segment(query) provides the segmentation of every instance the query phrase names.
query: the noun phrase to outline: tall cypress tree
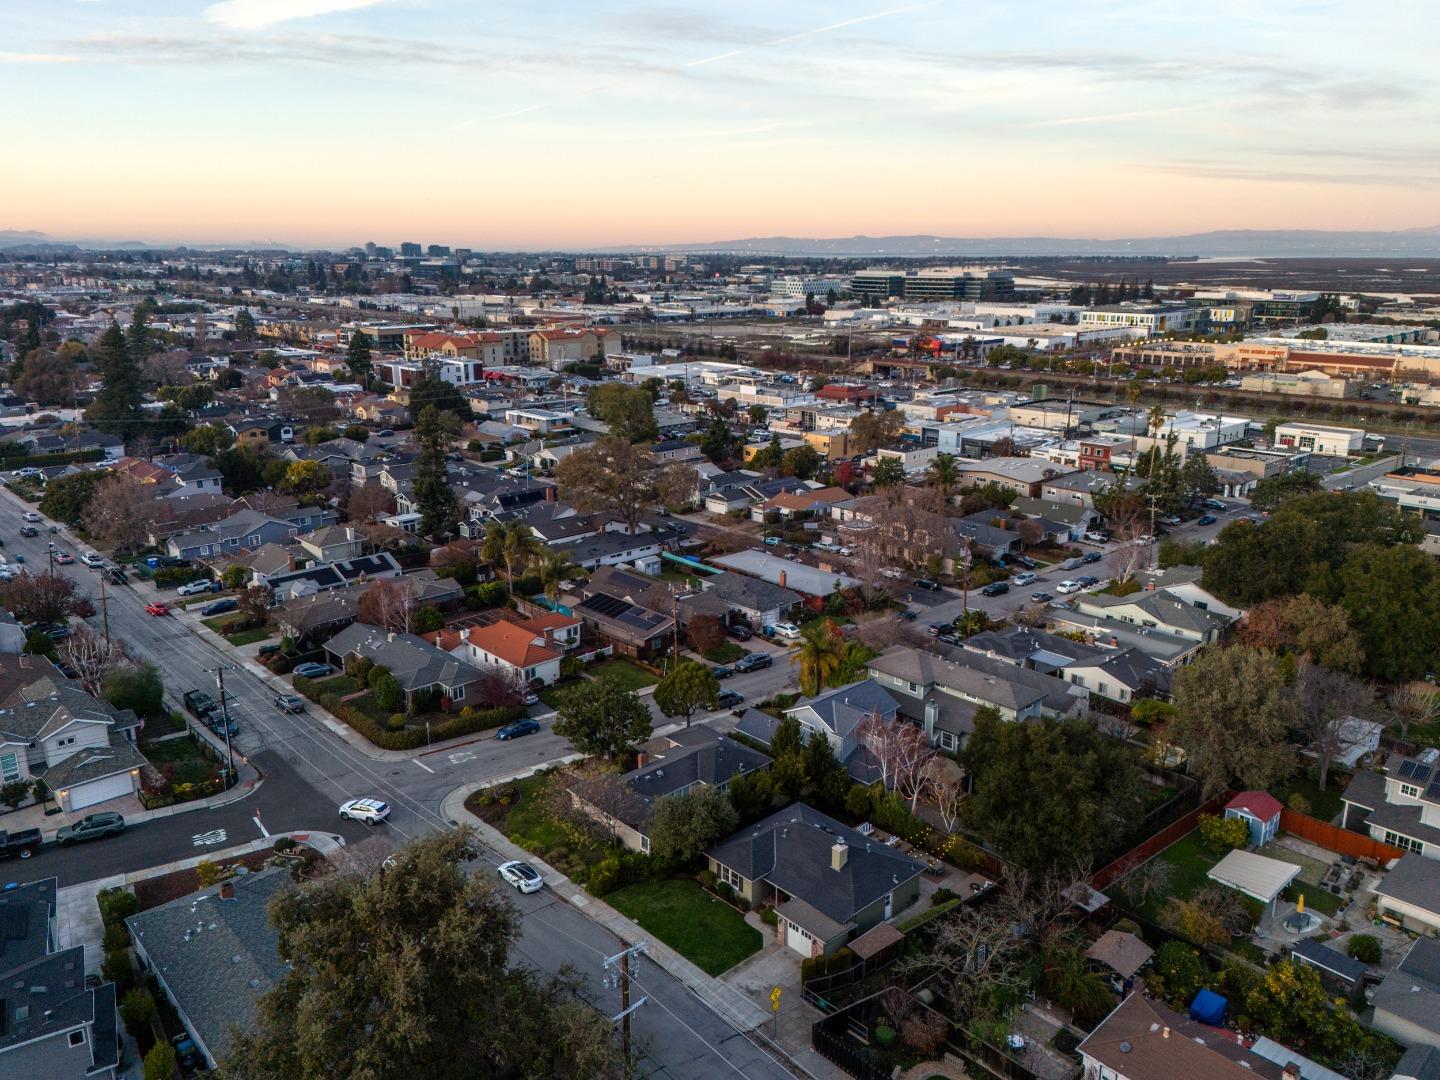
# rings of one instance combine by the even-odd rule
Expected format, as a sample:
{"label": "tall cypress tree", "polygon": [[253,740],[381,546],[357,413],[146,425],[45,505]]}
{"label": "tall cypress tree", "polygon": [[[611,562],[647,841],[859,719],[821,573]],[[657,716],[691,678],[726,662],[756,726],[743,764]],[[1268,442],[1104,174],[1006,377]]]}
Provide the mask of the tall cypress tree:
{"label": "tall cypress tree", "polygon": [[352,335],[348,344],[346,362],[353,378],[357,382],[363,384],[373,371],[372,356],[369,335],[357,330]]}
{"label": "tall cypress tree", "polygon": [[419,450],[414,481],[414,501],[421,515],[420,532],[435,539],[451,530],[459,514],[459,501],[448,481],[446,471],[445,448],[446,437],[455,433],[459,428],[452,413],[440,413],[434,406],[426,406],[420,413],[413,434]]}
{"label": "tall cypress tree", "polygon": [[137,367],[150,355],[153,340],[147,324],[147,317],[143,308],[137,306],[126,336],[126,345],[131,359]]}
{"label": "tall cypress tree", "polygon": [[126,337],[117,324],[113,323],[98,345],[98,365],[103,381],[102,387],[86,411],[85,418],[101,430],[121,435],[128,440],[139,434],[138,426],[132,422],[141,418],[143,396],[138,365],[133,358]]}

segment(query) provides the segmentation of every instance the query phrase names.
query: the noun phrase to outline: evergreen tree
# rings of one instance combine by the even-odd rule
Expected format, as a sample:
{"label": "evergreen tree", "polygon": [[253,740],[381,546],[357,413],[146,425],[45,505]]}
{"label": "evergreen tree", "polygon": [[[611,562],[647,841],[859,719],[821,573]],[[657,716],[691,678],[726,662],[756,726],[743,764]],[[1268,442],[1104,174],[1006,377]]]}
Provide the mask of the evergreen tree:
{"label": "evergreen tree", "polygon": [[102,387],[85,413],[86,420],[102,430],[122,435],[129,440],[140,433],[135,422],[141,418],[141,404],[143,399],[139,369],[129,349],[126,337],[117,324],[113,323],[98,345],[98,365],[103,381]]}
{"label": "evergreen tree", "polygon": [[357,331],[352,334],[348,345],[346,362],[354,380],[363,384],[373,371],[370,341],[368,334]]}
{"label": "evergreen tree", "polygon": [[420,533],[437,538],[451,529],[459,515],[459,503],[446,475],[445,449],[447,438],[458,432],[453,417],[442,414],[432,406],[427,406],[421,413],[413,435],[420,449],[414,481],[415,502],[421,515]]}
{"label": "evergreen tree", "polygon": [[27,323],[27,327],[18,344],[17,354],[24,356],[43,348],[43,340],[40,332],[38,320],[32,317]]}
{"label": "evergreen tree", "polygon": [[[256,324],[248,309],[241,308],[235,318],[235,334],[237,339],[243,342],[253,340],[256,335]],[[253,271],[247,265],[247,274],[253,275]]]}
{"label": "evergreen tree", "polygon": [[132,360],[138,366],[151,354],[153,342],[151,333],[148,328],[146,311],[143,307],[137,306],[126,336],[127,349]]}

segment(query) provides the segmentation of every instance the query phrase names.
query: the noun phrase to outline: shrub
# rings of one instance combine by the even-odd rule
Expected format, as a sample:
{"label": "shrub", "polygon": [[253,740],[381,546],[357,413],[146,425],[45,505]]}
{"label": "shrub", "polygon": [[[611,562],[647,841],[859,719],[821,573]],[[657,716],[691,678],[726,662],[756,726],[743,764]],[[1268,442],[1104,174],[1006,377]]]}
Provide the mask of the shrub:
{"label": "shrub", "polygon": [[102,938],[103,949],[107,952],[126,949],[130,943],[130,936],[126,927],[123,923],[117,922],[106,927]]}
{"label": "shrub", "polygon": [[1126,596],[1140,591],[1141,587],[1135,580],[1128,580],[1127,581],[1117,582],[1110,586],[1107,591],[1113,595],[1119,597]]}
{"label": "shrub", "polygon": [[716,888],[718,879],[716,874],[712,871],[707,869],[699,873],[698,878],[702,886],[713,891]]}
{"label": "shrub", "polygon": [[157,1041],[144,1058],[143,1080],[172,1080],[176,1063],[176,1050],[166,1041]]}
{"label": "shrub", "polygon": [[1307,798],[1300,792],[1296,791],[1291,794],[1287,800],[1287,807],[1292,811],[1300,814],[1309,815],[1312,809],[1311,804]]}
{"label": "shrub", "polygon": [[445,624],[445,617],[435,605],[426,605],[415,612],[412,625],[414,633],[421,634],[441,630]]}
{"label": "shrub", "polygon": [[271,849],[277,853],[284,853],[293,849],[297,846],[296,842],[293,838],[286,836],[281,836],[275,840]]}
{"label": "shrub", "polygon": [[1240,817],[1226,817],[1204,814],[1199,818],[1199,830],[1202,840],[1208,845],[1214,848],[1224,850],[1245,847],[1249,840],[1249,828],[1247,819]]}
{"label": "shrub", "polygon": [[376,668],[381,674],[379,678],[375,678],[376,673],[372,671],[369,682],[376,704],[386,712],[397,713],[405,707],[405,696],[404,689],[396,678],[386,670]]}
{"label": "shrub", "polygon": [[1376,936],[1369,934],[1357,934],[1349,939],[1347,949],[1350,956],[1366,964],[1377,964],[1381,959],[1381,945],[1379,940]]}
{"label": "shrub", "polygon": [[114,924],[121,924],[125,918],[138,912],[139,904],[134,894],[119,888],[105,891],[97,895],[97,904],[100,910],[104,924],[108,927]]}
{"label": "shrub", "polygon": [[367,679],[375,665],[372,660],[364,656],[353,654],[347,658],[345,665],[346,674],[363,684],[368,685]]}
{"label": "shrub", "polygon": [[956,898],[957,894],[952,890],[945,887],[941,887],[936,889],[931,898],[932,906],[937,906],[948,901]]}
{"label": "shrub", "polygon": [[153,579],[157,587],[164,588],[182,585],[195,580],[210,580],[211,576],[208,571],[194,567],[165,567],[156,570]]}
{"label": "shrub", "polygon": [[196,866],[197,881],[201,889],[211,887],[218,883],[223,875],[221,867],[212,860],[204,860]]}
{"label": "shrub", "polygon": [[769,907],[765,907],[760,912],[760,917],[761,921],[770,926],[777,926],[779,919],[777,914],[773,908]]}
{"label": "shrub", "polygon": [[881,1024],[876,1026],[874,1033],[874,1038],[877,1044],[883,1047],[887,1047],[891,1045],[897,1036],[896,1031],[887,1025]]}
{"label": "shrub", "polygon": [[388,669],[382,666],[377,665],[374,665],[367,671],[365,679],[365,684],[372,692],[376,689],[382,679],[390,673]]}
{"label": "shrub", "polygon": [[404,714],[396,712],[390,715],[385,721],[387,730],[391,732],[399,732],[404,730],[406,725],[406,718]]}
{"label": "shrub", "polygon": [[122,991],[135,983],[133,967],[128,952],[123,949],[106,951],[101,967],[102,979],[116,984],[118,990]]}
{"label": "shrub", "polygon": [[121,1001],[119,1010],[127,1030],[134,1036],[142,1029],[152,1025],[157,1015],[157,1007],[154,999],[146,988],[136,987],[126,992]]}
{"label": "shrub", "polygon": [[595,896],[602,897],[614,891],[620,886],[621,866],[618,856],[610,855],[591,866],[586,877],[586,887]]}

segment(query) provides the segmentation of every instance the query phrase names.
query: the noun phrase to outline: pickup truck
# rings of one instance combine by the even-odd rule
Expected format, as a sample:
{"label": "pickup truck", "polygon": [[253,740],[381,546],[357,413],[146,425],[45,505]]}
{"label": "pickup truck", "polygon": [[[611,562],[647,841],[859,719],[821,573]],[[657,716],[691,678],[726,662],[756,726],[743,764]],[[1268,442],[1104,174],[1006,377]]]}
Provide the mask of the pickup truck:
{"label": "pickup truck", "polygon": [[202,690],[190,690],[183,695],[183,701],[187,710],[194,716],[202,719],[207,717],[219,707],[209,694]]}
{"label": "pickup truck", "polygon": [[42,837],[38,827],[14,832],[0,831],[0,859],[18,856],[22,859],[28,859],[41,847]]}

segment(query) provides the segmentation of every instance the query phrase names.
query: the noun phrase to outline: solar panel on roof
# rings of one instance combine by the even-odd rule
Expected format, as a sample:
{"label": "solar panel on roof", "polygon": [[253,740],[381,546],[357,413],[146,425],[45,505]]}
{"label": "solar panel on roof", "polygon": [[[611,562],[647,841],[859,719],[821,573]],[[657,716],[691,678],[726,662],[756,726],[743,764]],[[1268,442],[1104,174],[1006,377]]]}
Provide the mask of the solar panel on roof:
{"label": "solar panel on roof", "polygon": [[1440,801],[1440,780],[1430,784],[1425,793],[1425,798],[1434,801]]}
{"label": "solar panel on roof", "polygon": [[1407,760],[1400,764],[1397,771],[1397,775],[1399,779],[1409,779],[1413,778],[1418,767],[1415,762]]}

